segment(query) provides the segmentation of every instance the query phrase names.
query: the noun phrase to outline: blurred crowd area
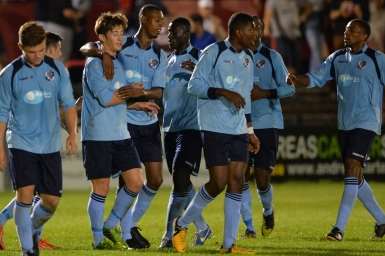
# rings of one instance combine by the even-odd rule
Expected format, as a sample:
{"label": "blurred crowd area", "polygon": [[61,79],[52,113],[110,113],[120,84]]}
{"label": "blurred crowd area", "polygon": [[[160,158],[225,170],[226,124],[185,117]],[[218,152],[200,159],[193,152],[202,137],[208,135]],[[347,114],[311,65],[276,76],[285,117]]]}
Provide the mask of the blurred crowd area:
{"label": "blurred crowd area", "polygon": [[[38,20],[44,25],[47,31],[57,33],[63,37],[63,60],[69,68],[76,95],[81,93],[81,75],[84,59],[80,54],[78,50],[85,42],[97,39],[93,30],[95,20],[101,12],[110,11],[119,11],[127,15],[129,22],[127,35],[133,35],[138,28],[138,11],[145,4],[151,3],[160,6],[166,15],[165,26],[157,41],[161,46],[167,49],[167,25],[172,18],[179,16],[189,17],[193,26],[192,44],[201,49],[214,42],[225,38],[227,29],[227,21],[233,12],[241,11],[263,17],[265,23],[264,42],[281,53],[290,72],[302,73],[316,69],[325,57],[335,50],[343,46],[343,32],[348,21],[354,18],[361,18],[371,23],[372,33],[369,43],[371,47],[384,51],[385,45],[385,0],[23,0],[0,0],[0,67],[5,65],[20,54],[17,44],[17,31],[20,25],[29,20]],[[308,94],[317,95],[313,97],[296,97],[285,103],[286,120],[289,125],[299,125],[303,123],[309,123],[314,124],[317,119],[319,124],[332,123],[335,118],[335,95],[333,85],[323,89],[308,91],[297,91],[297,95]]]}

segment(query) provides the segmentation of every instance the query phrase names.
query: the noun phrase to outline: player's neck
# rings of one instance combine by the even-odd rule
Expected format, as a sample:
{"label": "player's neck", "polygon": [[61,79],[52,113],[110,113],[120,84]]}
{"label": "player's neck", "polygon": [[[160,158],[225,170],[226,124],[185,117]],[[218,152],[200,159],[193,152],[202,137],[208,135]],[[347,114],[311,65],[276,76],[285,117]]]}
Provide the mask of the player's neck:
{"label": "player's neck", "polygon": [[139,28],[139,29],[135,36],[138,40],[139,44],[142,49],[147,49],[152,44],[153,40],[153,39],[149,37],[145,31],[141,28]]}
{"label": "player's neck", "polygon": [[240,43],[236,39],[229,37],[229,41],[231,45],[231,46],[236,52],[240,52],[244,49],[243,48]]}
{"label": "player's neck", "polygon": [[353,45],[349,48],[351,48],[351,52],[354,53],[356,53],[362,50],[363,47],[365,46],[366,42],[364,42],[362,43],[357,44],[359,43],[355,44],[357,45]]}

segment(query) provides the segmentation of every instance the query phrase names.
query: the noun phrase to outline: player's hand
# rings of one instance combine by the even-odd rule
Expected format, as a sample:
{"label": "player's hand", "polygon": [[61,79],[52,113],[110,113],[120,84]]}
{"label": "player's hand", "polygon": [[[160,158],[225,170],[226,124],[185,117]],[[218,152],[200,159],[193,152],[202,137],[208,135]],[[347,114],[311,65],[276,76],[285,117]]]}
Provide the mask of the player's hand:
{"label": "player's hand", "polygon": [[251,98],[254,102],[254,100],[258,100],[264,98],[264,92],[261,88],[260,89],[258,85],[255,85],[252,90],[251,93]]}
{"label": "player's hand", "polygon": [[222,96],[232,103],[238,110],[244,107],[246,103],[244,99],[239,93],[224,89],[222,90],[220,90],[219,95]]}
{"label": "player's hand", "polygon": [[81,96],[76,100],[75,104],[76,108],[77,111],[81,111],[82,108],[83,96]]}
{"label": "player's hand", "polygon": [[114,68],[112,56],[107,53],[104,52],[102,55],[102,61],[103,71],[104,75],[107,80],[112,80],[114,76]]}
{"label": "player's hand", "polygon": [[5,147],[4,145],[4,149],[0,149],[0,172],[2,172],[6,170],[7,170],[8,164],[8,159],[7,152],[5,148]]}
{"label": "player's hand", "polygon": [[124,100],[125,100],[129,98],[135,98],[140,97],[145,95],[144,88],[143,84],[139,83],[132,83],[134,84],[127,85],[122,87],[117,90],[117,93],[118,97]]}
{"label": "player's hand", "polygon": [[192,72],[193,71],[195,67],[195,63],[190,60],[186,60],[188,61],[185,61],[181,63],[181,67]]}
{"label": "player's hand", "polygon": [[249,151],[252,153],[257,154],[259,152],[260,148],[260,141],[258,137],[253,133],[254,134],[249,134]]}
{"label": "player's hand", "polygon": [[130,105],[129,108],[132,109],[143,111],[150,113],[152,115],[156,115],[159,113],[160,109],[160,108],[156,103],[152,102],[137,102]]}
{"label": "player's hand", "polygon": [[295,85],[297,81],[297,79],[296,75],[292,73],[288,73],[287,77],[286,78],[286,83],[288,84]]}
{"label": "player's hand", "polygon": [[66,153],[69,154],[74,154],[76,153],[78,148],[77,147],[77,138],[76,134],[69,134],[66,140]]}

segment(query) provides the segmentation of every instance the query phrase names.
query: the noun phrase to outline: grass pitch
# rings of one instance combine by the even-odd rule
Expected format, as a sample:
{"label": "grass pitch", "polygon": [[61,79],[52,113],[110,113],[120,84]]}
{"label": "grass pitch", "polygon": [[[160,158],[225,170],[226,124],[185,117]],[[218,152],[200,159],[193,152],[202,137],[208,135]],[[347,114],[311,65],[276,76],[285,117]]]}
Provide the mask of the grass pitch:
{"label": "grass pitch", "polygon": [[[256,239],[245,239],[243,235],[245,228],[241,222],[238,245],[255,249],[257,255],[378,255],[385,255],[385,240],[370,240],[373,233],[374,221],[364,208],[361,203],[357,202],[349,221],[343,242],[332,242],[323,240],[324,235],[328,232],[335,221],[343,186],[342,182],[319,181],[321,182],[291,182],[274,184],[274,199],[276,222],[276,228],[269,238],[264,238],[260,235],[261,215],[261,207],[255,191],[255,187],[251,187],[253,191],[254,224],[258,230],[258,235]],[[165,217],[169,190],[165,187],[156,197],[147,213],[142,220],[140,226],[143,230],[143,234],[151,241],[151,248],[143,251],[94,251],[91,247],[91,232],[86,208],[89,192],[65,192],[58,210],[52,220],[48,222],[42,235],[63,248],[52,251],[41,251],[41,256],[50,255],[161,255],[171,254],[171,251],[159,251],[157,248],[164,230]],[[214,232],[214,236],[204,246],[197,248],[192,246],[195,229],[192,225],[189,230],[190,243],[187,255],[200,255],[217,254],[222,241],[223,233],[223,196],[219,196],[203,213]],[[5,239],[7,247],[7,251],[0,251],[0,255],[20,255],[14,222],[10,220],[5,227]],[[385,183],[370,183],[381,206],[385,209]],[[4,206],[14,194],[8,193],[0,193],[0,205]],[[107,199],[106,212],[111,208],[114,195],[112,191]]]}

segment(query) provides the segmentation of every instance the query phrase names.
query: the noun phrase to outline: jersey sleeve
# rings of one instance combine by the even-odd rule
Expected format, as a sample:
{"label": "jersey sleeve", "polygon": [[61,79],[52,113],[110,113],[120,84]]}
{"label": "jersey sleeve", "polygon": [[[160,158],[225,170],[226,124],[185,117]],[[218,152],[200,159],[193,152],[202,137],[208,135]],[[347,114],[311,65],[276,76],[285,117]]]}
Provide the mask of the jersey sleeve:
{"label": "jersey sleeve", "polygon": [[12,98],[11,81],[11,77],[10,72],[6,72],[6,70],[0,71],[0,122],[4,123],[8,123],[9,115],[11,107]]}
{"label": "jersey sleeve", "polygon": [[282,98],[289,97],[295,94],[295,87],[286,83],[286,78],[288,74],[288,72],[283,60],[280,54],[276,52],[273,52],[272,57],[272,68],[274,68],[276,77],[277,93],[277,97]]}
{"label": "jersey sleeve", "polygon": [[202,53],[198,62],[194,70],[190,80],[188,84],[188,92],[191,94],[203,99],[208,99],[208,91],[210,87],[209,77],[212,71],[214,64],[216,55],[218,51],[217,46],[212,45],[211,47],[206,48],[204,52]]}
{"label": "jersey sleeve", "polygon": [[101,63],[98,59],[94,59],[87,63],[85,67],[85,71],[86,81],[90,91],[95,98],[101,103],[105,108],[111,100],[113,96],[114,92],[114,87],[111,85],[112,81],[109,81],[104,77]]}
{"label": "jersey sleeve", "polygon": [[381,81],[380,81],[383,86],[385,86],[385,54],[381,53],[378,53],[377,51],[376,58],[377,59],[380,71],[380,77]]}
{"label": "jersey sleeve", "polygon": [[64,66],[63,64],[59,65],[56,66],[58,66],[61,73],[61,77],[59,87],[59,100],[65,111],[69,108],[75,106],[75,101],[73,95],[73,90],[68,71]]}
{"label": "jersey sleeve", "polygon": [[329,81],[333,79],[330,72],[332,67],[332,63],[334,58],[334,54],[332,54],[322,63],[319,69],[313,72],[309,72],[307,75],[309,79],[309,88],[316,87],[322,87]]}

